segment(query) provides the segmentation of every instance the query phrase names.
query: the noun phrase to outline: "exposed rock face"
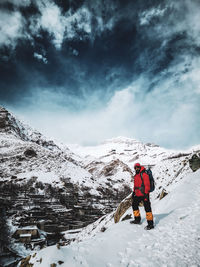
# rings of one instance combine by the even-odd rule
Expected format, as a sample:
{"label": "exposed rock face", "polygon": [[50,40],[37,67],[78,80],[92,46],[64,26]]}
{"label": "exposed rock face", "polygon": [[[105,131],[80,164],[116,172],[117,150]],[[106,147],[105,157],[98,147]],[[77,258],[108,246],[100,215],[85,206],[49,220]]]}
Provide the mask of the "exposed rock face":
{"label": "exposed rock face", "polygon": [[25,150],[24,155],[27,157],[36,157],[37,155],[37,154],[33,148],[29,148]]}
{"label": "exposed rock face", "polygon": [[132,215],[131,214],[127,214],[126,216],[122,218],[122,221],[128,220],[132,218]]}
{"label": "exposed rock face", "polygon": [[128,197],[123,200],[119,205],[114,216],[114,219],[115,223],[119,222],[120,219],[127,210],[132,204],[132,192]]}
{"label": "exposed rock face", "polygon": [[[124,199],[131,191],[131,179],[133,179],[133,174],[131,170],[128,166],[128,165],[124,163],[118,159],[114,160],[112,160],[108,162],[98,161],[92,161],[84,167],[88,172],[92,174],[92,179],[96,181],[96,186],[98,183],[97,189],[100,193],[104,193],[105,195],[109,195],[113,198],[118,195],[119,200],[120,199]],[[102,184],[101,180],[105,180],[104,184]],[[128,179],[126,178],[129,177]]]}
{"label": "exposed rock face", "polygon": [[196,154],[195,153],[189,161],[189,165],[190,167],[193,171],[194,172],[200,168],[200,157]]}
{"label": "exposed rock face", "polygon": [[105,166],[102,170],[100,174],[101,175],[107,176],[114,175],[117,171],[119,167],[121,167],[123,172],[129,172],[132,179],[133,179],[133,174],[131,170],[128,166],[118,159],[111,161],[110,163],[105,165]]}
{"label": "exposed rock face", "polygon": [[34,265],[29,263],[29,262],[31,258],[31,255],[27,256],[26,258],[22,259],[20,266],[21,267],[30,267]]}
{"label": "exposed rock face", "polygon": [[166,196],[168,194],[165,189],[163,189],[159,197],[159,201],[160,200]]}
{"label": "exposed rock face", "polygon": [[4,108],[0,107],[0,127],[1,131],[3,128],[4,130],[6,126],[7,114],[8,113]]}
{"label": "exposed rock face", "polygon": [[30,141],[40,145],[51,150],[57,150],[59,149],[57,145],[51,140],[46,140],[39,132],[35,131],[32,130],[29,126],[22,123],[4,108],[0,106],[0,133],[9,134],[10,134],[24,141]]}
{"label": "exposed rock face", "polygon": [[15,135],[17,135],[24,139],[25,137],[22,130],[24,130],[21,128],[20,130],[20,126],[17,121],[7,110],[2,107],[0,107],[0,132],[11,133]]}

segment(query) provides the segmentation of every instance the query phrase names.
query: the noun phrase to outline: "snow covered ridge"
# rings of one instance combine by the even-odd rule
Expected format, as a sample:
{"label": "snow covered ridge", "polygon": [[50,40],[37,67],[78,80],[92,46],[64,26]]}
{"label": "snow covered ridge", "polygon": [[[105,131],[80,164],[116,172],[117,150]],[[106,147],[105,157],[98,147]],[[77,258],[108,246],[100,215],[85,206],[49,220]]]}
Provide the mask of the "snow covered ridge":
{"label": "snow covered ridge", "polygon": [[[105,141],[104,143],[97,146],[82,147],[78,145],[72,145],[68,144],[68,147],[76,154],[80,155],[82,158],[82,165],[90,172],[97,177],[100,177],[102,172],[102,166],[104,166],[104,177],[106,177],[106,173],[109,173],[110,166],[112,166],[112,162],[118,163],[119,166],[125,163],[127,171],[128,169],[129,171],[131,179],[134,173],[133,167],[135,162],[139,162],[146,167],[151,167],[156,183],[156,190],[152,193],[153,198],[159,197],[163,189],[169,191],[170,191],[169,185],[176,183],[182,179],[186,175],[192,171],[189,165],[189,159],[195,154],[200,154],[200,146],[194,147],[186,151],[177,151],[165,149],[152,144],[143,144],[143,143],[133,139],[122,137],[118,137]],[[111,167],[111,183],[116,181],[117,177],[113,167]],[[119,176],[122,183],[128,180],[122,173]],[[132,187],[132,183],[130,183],[130,187]]]}
{"label": "snow covered ridge", "polygon": [[[43,249],[29,260],[35,266],[47,267],[54,263],[57,267],[62,261],[62,266],[71,266],[76,267],[80,266],[89,267],[95,266],[99,267],[106,266],[112,267],[117,266],[153,266],[199,266],[200,260],[200,197],[200,169],[197,172],[187,175],[178,183],[173,188],[170,194],[161,200],[153,200],[152,204],[155,222],[155,228],[149,232],[143,229],[146,224],[144,212],[142,208],[142,225],[133,225],[129,223],[129,220],[120,222],[115,225],[112,216],[108,215],[107,220],[104,218],[105,230],[101,231],[97,228],[90,232],[85,230],[85,239],[81,242],[75,242],[65,247],[54,246]],[[126,212],[132,213],[131,209]],[[92,228],[91,225],[86,228]]]}
{"label": "snow covered ridge", "polygon": [[101,144],[96,146],[80,147],[82,146],[67,144],[70,150],[84,158],[84,161],[90,161],[92,157],[100,159],[104,162],[109,162],[109,161],[117,158],[127,164],[133,169],[134,162],[138,160],[142,160],[142,163],[145,164],[154,165],[159,161],[164,159],[177,153],[177,151],[170,150],[162,148],[156,145],[148,143],[149,144],[145,144],[137,140],[123,137],[118,137],[111,139],[107,140]]}
{"label": "snow covered ridge", "polygon": [[59,149],[57,145],[52,141],[47,140],[42,134],[28,126],[24,124],[17,119],[9,112],[4,108],[0,106],[0,134],[4,133],[13,135],[14,137],[19,138],[24,141],[34,142],[35,143],[51,150],[57,150]]}
{"label": "snow covered ridge", "polygon": [[[21,181],[23,179],[29,180],[33,177],[38,177],[37,181],[50,184],[62,188],[64,184],[63,180],[69,180],[71,182],[88,190],[90,194],[98,196],[102,195],[102,188],[110,190],[114,192],[119,189],[125,186],[130,187],[132,171],[122,162],[117,161],[113,163],[112,159],[110,165],[98,160],[100,164],[97,166],[94,160],[85,161],[83,158],[69,150],[66,146],[63,148],[48,140],[41,134],[30,127],[22,123],[5,109],[0,107],[0,147],[2,167],[1,177],[7,181],[15,176],[17,181]],[[110,173],[108,170],[110,167]]]}

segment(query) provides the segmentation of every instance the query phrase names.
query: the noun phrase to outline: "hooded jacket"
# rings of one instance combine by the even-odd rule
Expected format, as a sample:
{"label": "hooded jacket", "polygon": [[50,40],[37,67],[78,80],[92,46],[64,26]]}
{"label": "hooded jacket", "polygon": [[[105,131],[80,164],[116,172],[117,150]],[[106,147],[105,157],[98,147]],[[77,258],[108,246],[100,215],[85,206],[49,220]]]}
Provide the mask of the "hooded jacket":
{"label": "hooded jacket", "polygon": [[148,174],[144,172],[145,170],[145,169],[142,165],[140,171],[140,173],[139,174],[135,174],[134,179],[134,186],[133,190],[135,194],[135,196],[144,196],[144,195],[139,188],[142,186],[141,171],[142,173],[142,175],[144,183],[144,192],[145,194],[149,194],[150,190],[150,182]]}

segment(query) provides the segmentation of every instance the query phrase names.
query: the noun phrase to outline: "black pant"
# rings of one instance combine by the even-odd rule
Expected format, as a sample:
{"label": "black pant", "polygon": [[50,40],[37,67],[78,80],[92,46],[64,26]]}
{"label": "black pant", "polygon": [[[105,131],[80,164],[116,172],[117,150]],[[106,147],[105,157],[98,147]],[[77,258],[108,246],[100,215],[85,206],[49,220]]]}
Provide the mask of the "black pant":
{"label": "black pant", "polygon": [[133,211],[139,210],[139,204],[142,200],[144,204],[145,213],[146,212],[152,212],[151,208],[151,204],[149,198],[149,196],[145,198],[147,200],[144,200],[144,196],[139,197],[137,196],[133,196],[133,197],[132,205]]}

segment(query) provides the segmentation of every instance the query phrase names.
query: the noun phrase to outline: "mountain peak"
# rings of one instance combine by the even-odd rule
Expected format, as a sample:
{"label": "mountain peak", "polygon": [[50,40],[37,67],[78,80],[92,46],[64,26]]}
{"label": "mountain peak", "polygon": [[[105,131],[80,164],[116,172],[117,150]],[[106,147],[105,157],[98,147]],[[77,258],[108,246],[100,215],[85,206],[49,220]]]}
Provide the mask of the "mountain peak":
{"label": "mountain peak", "polygon": [[113,137],[115,138],[108,139],[103,142],[103,144],[112,143],[117,143],[121,144],[123,143],[133,145],[131,144],[141,143],[143,143],[135,139],[122,136],[117,136],[119,137]]}
{"label": "mountain peak", "polygon": [[45,147],[52,150],[55,148],[58,149],[57,145],[55,145],[53,141],[47,141],[45,137],[40,133],[27,125],[26,125],[20,121],[6,109],[4,107],[0,106],[0,133],[13,136],[18,138],[24,141],[28,141],[36,143]]}
{"label": "mountain peak", "polygon": [[[13,115],[6,109],[4,107],[0,107],[0,133],[4,133],[13,135],[25,141],[30,141],[30,137],[31,131],[33,131],[29,126],[25,125],[22,123]],[[39,135],[42,135],[38,133],[36,133]]]}
{"label": "mountain peak", "polygon": [[12,133],[19,134],[19,127],[17,127],[17,123],[15,119],[4,107],[0,106],[0,132],[7,133]]}

